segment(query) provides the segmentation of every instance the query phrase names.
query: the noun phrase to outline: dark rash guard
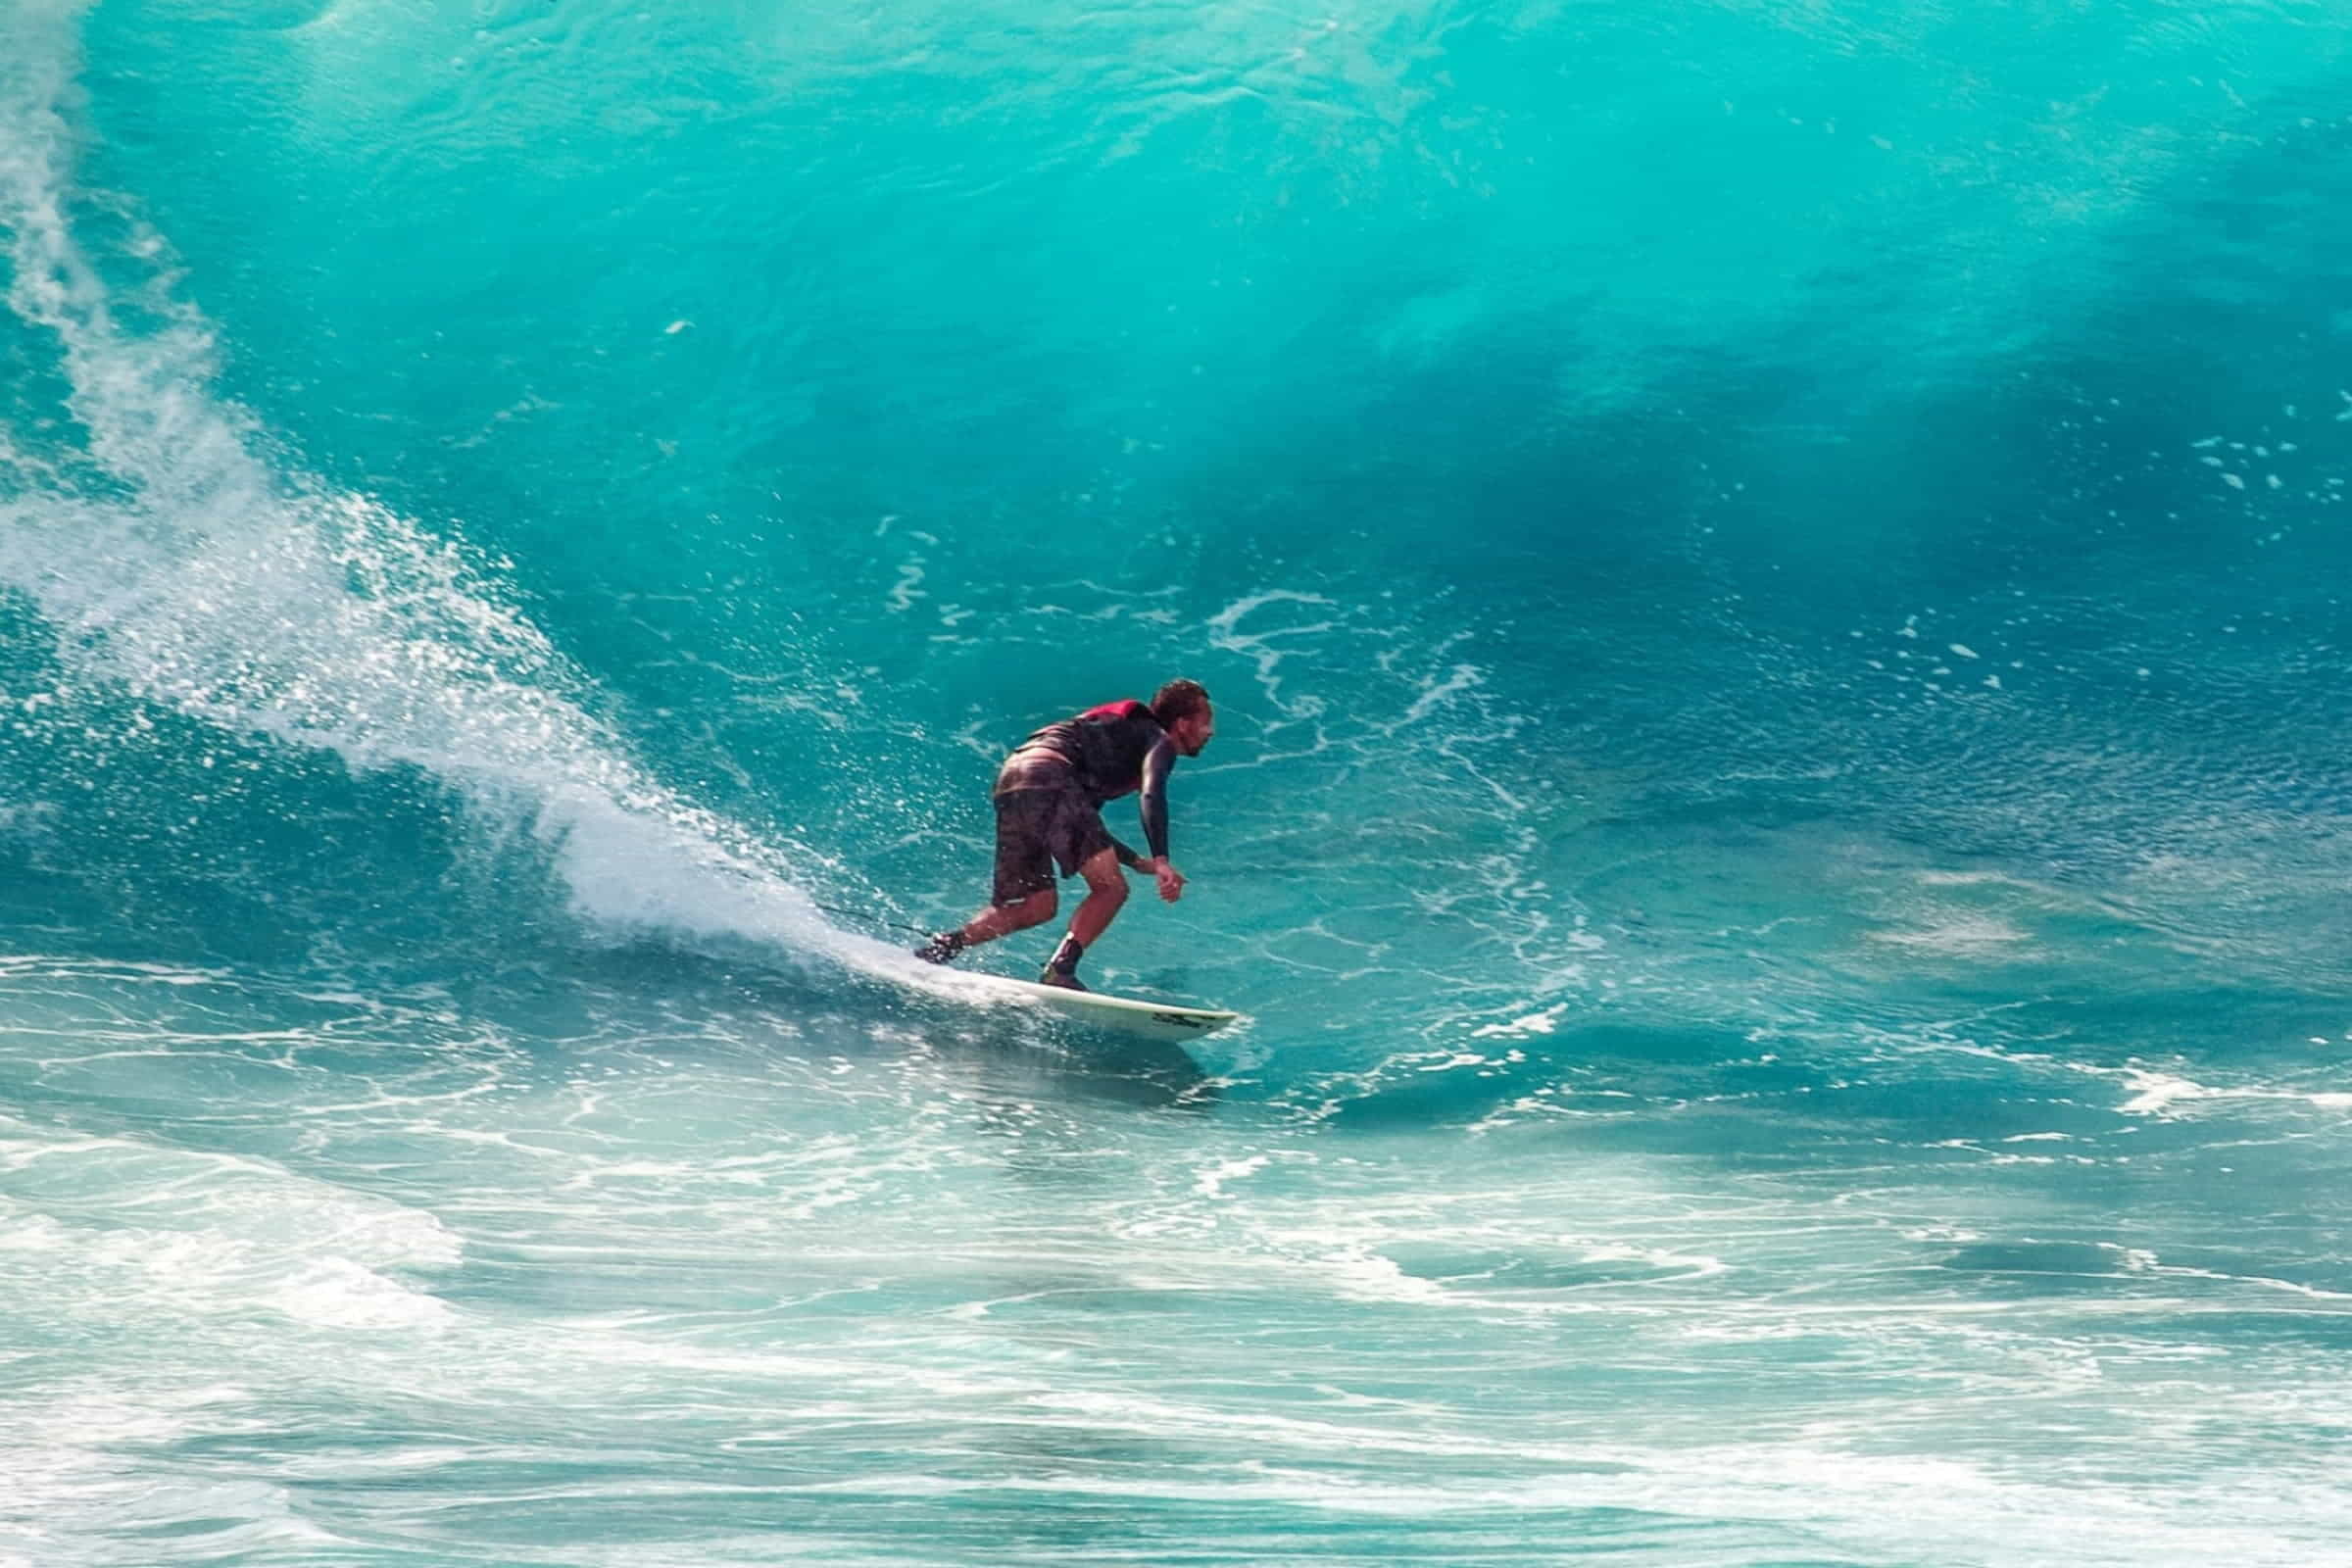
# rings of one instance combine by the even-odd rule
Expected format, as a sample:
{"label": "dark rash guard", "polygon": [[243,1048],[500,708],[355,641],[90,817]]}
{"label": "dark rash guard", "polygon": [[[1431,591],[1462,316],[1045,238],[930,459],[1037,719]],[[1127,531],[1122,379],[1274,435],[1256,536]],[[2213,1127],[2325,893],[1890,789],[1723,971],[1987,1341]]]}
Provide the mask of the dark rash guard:
{"label": "dark rash guard", "polygon": [[[1140,810],[1151,856],[1163,858],[1167,853],[1167,811],[1164,783],[1177,755],[1173,743],[1145,703],[1131,699],[1105,704],[1038,730],[1013,750],[1001,769],[993,792],[999,797],[1020,789],[1076,789],[1097,810],[1105,802],[1141,790]],[[1137,864],[1134,851],[1112,839],[1122,863]]]}

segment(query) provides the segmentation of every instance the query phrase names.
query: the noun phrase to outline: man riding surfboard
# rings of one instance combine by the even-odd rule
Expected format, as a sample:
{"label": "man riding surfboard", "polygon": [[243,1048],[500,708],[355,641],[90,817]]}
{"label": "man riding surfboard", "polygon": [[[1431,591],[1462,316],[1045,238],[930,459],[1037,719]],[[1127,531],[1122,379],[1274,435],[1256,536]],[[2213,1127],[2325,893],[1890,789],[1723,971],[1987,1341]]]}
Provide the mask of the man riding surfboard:
{"label": "man riding surfboard", "polygon": [[[915,956],[942,964],[973,946],[1052,920],[1058,906],[1054,873],[1082,876],[1090,890],[1039,979],[1043,984],[1085,990],[1075,975],[1079,958],[1107,927],[1128,896],[1122,865],[1154,876],[1161,899],[1172,904],[1181,897],[1186,881],[1168,858],[1166,781],[1178,758],[1198,756],[1215,732],[1213,710],[1206,691],[1196,681],[1178,678],[1162,686],[1149,704],[1132,699],[1106,703],[1037,731],[1013,749],[1000,768],[993,790],[997,828],[992,903],[957,930],[937,933]],[[1108,833],[1101,816],[1102,803],[1136,792],[1150,855],[1141,857]]]}

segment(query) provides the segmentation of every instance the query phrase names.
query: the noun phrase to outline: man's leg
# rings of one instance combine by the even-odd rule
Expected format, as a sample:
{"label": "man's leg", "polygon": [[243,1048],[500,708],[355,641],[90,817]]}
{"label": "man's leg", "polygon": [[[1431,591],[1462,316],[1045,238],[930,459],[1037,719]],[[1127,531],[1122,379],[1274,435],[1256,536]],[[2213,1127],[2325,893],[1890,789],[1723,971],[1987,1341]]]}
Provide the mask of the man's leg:
{"label": "man's leg", "polygon": [[1010,904],[993,904],[973,916],[957,933],[963,946],[975,946],[1050,921],[1057,911],[1057,894],[1054,887],[1046,887]]}
{"label": "man's leg", "polygon": [[1109,925],[1128,896],[1129,886],[1114,850],[1102,849],[1081,864],[1080,873],[1088,887],[1088,895],[1073,915],[1069,932],[1082,946],[1091,947]]}
{"label": "man's leg", "polygon": [[1107,928],[1128,896],[1128,885],[1114,849],[1102,848],[1081,862],[1079,870],[1090,891],[1074,914],[1068,932],[1041,975],[1041,983],[1081,989],[1074,974],[1079,957]]}
{"label": "man's leg", "polygon": [[1046,838],[1055,804],[1034,792],[1010,792],[996,799],[997,835],[992,903],[957,930],[936,933],[914,956],[936,963],[946,963],[969,947],[1052,920],[1057,909],[1053,861]]}
{"label": "man's leg", "polygon": [[992,904],[956,930],[937,933],[922,947],[915,950],[915,956],[937,963],[946,963],[967,949],[1047,922],[1054,916],[1057,908],[1056,890],[1049,886],[1007,903]]}

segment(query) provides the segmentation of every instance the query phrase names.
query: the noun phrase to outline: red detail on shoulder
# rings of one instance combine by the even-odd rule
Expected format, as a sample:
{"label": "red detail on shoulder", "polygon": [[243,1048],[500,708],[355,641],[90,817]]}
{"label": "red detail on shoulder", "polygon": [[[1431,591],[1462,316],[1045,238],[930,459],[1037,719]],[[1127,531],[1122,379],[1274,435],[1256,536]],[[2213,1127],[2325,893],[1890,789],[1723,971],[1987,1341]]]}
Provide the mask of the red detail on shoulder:
{"label": "red detail on shoulder", "polygon": [[1124,699],[1098,706],[1077,715],[1082,721],[1106,722],[1150,715],[1149,704],[1133,699]]}

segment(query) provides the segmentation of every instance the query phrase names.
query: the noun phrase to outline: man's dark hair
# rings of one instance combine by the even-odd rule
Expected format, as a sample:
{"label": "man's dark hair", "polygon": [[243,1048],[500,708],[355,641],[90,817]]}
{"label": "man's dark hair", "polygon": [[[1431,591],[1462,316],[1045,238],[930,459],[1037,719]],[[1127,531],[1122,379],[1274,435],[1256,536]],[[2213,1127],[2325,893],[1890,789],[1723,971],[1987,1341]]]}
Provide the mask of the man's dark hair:
{"label": "man's dark hair", "polygon": [[1159,688],[1150,705],[1154,716],[1163,727],[1171,726],[1182,718],[1209,710],[1210,701],[1207,691],[1199,682],[1181,678],[1168,682]]}

